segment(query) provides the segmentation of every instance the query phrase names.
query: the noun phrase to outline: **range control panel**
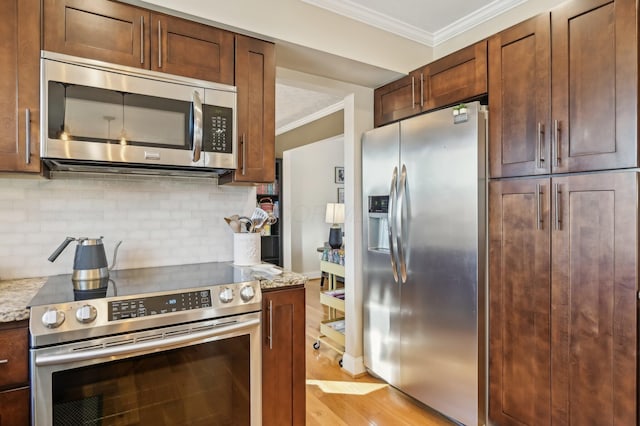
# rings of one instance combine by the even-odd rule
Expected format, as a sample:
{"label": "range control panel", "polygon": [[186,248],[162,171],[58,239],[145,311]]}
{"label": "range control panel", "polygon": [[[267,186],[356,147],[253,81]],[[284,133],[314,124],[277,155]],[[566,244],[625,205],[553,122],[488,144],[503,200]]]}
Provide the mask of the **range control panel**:
{"label": "range control panel", "polygon": [[143,297],[135,299],[116,300],[108,302],[108,321],[113,321],[168,313],[196,309],[211,307],[212,303],[210,290],[202,290],[165,295]]}

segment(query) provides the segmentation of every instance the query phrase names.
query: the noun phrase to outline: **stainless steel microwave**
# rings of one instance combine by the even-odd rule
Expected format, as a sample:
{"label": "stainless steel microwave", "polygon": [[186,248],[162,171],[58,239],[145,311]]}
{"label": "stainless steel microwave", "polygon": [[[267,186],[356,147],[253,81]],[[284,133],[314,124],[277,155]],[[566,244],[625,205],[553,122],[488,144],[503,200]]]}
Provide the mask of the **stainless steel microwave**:
{"label": "stainless steel microwave", "polygon": [[130,173],[175,174],[223,174],[237,167],[236,105],[237,95],[235,87],[85,59],[43,51],[41,59],[41,157],[47,168],[52,170],[111,171]]}

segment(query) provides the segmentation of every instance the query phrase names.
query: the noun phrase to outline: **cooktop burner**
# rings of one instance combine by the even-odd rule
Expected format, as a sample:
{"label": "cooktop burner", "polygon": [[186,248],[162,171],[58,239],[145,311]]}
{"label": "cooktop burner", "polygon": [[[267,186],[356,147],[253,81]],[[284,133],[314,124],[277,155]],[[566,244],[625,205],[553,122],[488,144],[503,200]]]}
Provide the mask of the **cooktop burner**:
{"label": "cooktop burner", "polygon": [[259,311],[261,307],[261,294],[259,282],[252,277],[251,268],[236,267],[229,263],[209,263],[112,271],[107,288],[96,290],[74,290],[70,274],[50,277],[29,304],[31,311],[30,326],[32,347],[59,343],[122,332]]}

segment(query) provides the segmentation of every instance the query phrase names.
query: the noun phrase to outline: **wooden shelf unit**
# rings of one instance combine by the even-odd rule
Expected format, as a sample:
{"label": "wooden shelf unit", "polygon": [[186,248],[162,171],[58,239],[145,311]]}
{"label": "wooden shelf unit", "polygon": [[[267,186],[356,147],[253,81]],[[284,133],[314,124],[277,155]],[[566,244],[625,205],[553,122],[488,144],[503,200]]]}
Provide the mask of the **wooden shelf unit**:
{"label": "wooden shelf unit", "polygon": [[[339,264],[326,261],[321,261],[321,273],[326,273],[328,276],[327,290],[320,292],[320,303],[329,308],[329,318],[321,322],[320,329],[320,333],[314,345],[314,349],[319,349],[321,341],[342,355],[344,354],[345,344],[345,298],[344,286],[339,286],[338,276],[344,279],[345,271],[345,266]],[[342,358],[339,363],[342,367]]]}

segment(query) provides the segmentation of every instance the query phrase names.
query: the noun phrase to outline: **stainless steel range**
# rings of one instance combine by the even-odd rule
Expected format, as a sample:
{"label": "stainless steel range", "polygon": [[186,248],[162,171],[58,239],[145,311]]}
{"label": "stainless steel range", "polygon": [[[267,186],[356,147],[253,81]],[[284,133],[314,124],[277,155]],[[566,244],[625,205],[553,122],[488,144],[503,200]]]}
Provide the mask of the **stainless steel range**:
{"label": "stainless steel range", "polygon": [[73,290],[70,274],[51,277],[30,303],[32,406],[32,420],[35,425],[81,424],[98,425],[122,424],[259,425],[261,416],[261,349],[260,342],[261,294],[259,282],[251,279],[250,271],[224,262],[191,265],[112,271],[108,287],[100,290]]}

